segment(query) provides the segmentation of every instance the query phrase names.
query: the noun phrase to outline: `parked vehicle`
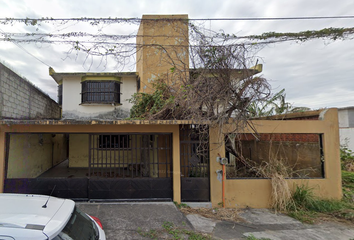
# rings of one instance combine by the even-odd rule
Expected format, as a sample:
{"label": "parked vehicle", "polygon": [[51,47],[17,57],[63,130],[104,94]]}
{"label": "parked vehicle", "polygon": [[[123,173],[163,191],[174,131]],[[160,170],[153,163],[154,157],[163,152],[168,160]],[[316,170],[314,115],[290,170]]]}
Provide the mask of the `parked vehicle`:
{"label": "parked vehicle", "polygon": [[82,212],[75,206],[75,202],[69,199],[63,199],[49,196],[24,194],[0,194],[0,239],[9,240],[83,240],[106,240],[105,234],[102,228],[102,224],[98,218],[86,214]]}

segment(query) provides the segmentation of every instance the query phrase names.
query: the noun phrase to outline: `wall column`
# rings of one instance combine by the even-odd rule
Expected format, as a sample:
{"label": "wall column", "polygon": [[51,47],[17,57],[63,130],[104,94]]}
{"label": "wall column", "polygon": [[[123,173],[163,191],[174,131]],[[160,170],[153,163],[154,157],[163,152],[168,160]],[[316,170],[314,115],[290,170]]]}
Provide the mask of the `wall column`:
{"label": "wall column", "polygon": [[340,147],[339,132],[338,113],[337,109],[329,109],[324,111],[324,121],[329,123],[325,129],[324,140],[323,144],[324,148],[324,153],[325,175],[325,179],[329,180],[328,183],[328,188],[329,194],[323,193],[319,193],[324,197],[332,196],[330,198],[338,199],[342,199],[342,180],[340,156]]}
{"label": "wall column", "polygon": [[216,171],[218,170],[222,170],[222,165],[216,161],[217,156],[224,157],[225,157],[225,150],[224,139],[223,135],[217,127],[212,128],[211,126],[209,130],[210,153],[210,192],[211,202],[213,207],[218,207],[218,204],[222,202],[222,183],[217,179],[217,175]]}
{"label": "wall column", "polygon": [[5,172],[5,166],[6,148],[6,133],[0,130],[0,192],[1,194],[4,190],[4,186]]}
{"label": "wall column", "polygon": [[181,203],[181,181],[180,162],[180,142],[179,129],[179,125],[175,125],[177,126],[174,126],[173,135],[173,147],[172,145],[173,151],[173,171],[172,175],[173,179],[173,201],[179,203]]}

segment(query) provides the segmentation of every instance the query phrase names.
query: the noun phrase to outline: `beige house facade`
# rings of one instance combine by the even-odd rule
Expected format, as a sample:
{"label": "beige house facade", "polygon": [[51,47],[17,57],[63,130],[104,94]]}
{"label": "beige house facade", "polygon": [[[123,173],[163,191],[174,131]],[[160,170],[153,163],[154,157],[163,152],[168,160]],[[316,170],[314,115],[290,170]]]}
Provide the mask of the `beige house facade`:
{"label": "beige house facade", "polygon": [[[63,181],[62,186],[57,183],[56,195],[80,200],[99,200],[101,196],[108,196],[101,199],[118,200],[134,200],[133,195],[125,199],[124,190],[112,187],[115,183],[121,186],[130,186],[136,181],[150,181],[150,185],[141,191],[147,191],[164,192],[160,195],[138,194],[139,199],[160,199],[187,202],[193,201],[188,194],[189,190],[200,194],[193,200],[202,200],[211,203],[215,208],[222,200],[222,185],[217,173],[222,167],[216,160],[218,156],[226,157],[226,152],[219,129],[210,129],[210,143],[209,161],[205,161],[208,170],[206,176],[183,175],[185,166],[185,154],[193,155],[191,151],[185,151],[181,137],[183,133],[183,126],[190,126],[191,121],[128,121],[124,120],[110,121],[101,121],[73,122],[62,120],[15,121],[7,120],[1,120],[0,142],[1,150],[0,161],[2,168],[0,190],[8,192],[12,190],[18,192],[32,190],[49,194],[56,181]],[[312,187],[319,196],[331,199],[340,199],[342,195],[339,155],[338,114],[336,109],[330,109],[323,112],[311,113],[317,115],[318,120],[256,120],[252,122],[257,129],[258,133],[287,134],[312,134],[321,135],[321,147],[324,154],[316,161],[323,164],[323,175],[316,177],[296,177],[287,180],[289,185],[298,184],[304,184]],[[148,146],[149,164],[149,175],[143,176],[138,167],[144,162],[140,159],[126,157],[124,164],[117,167],[111,167],[110,171],[125,171],[127,176],[97,175],[102,169],[108,168],[113,162],[104,165],[107,159],[105,154],[116,154],[115,159],[116,163],[122,163],[117,154],[124,154],[121,149],[101,150],[98,154],[104,158],[103,165],[98,167],[91,165],[92,176],[86,176],[89,172],[90,152],[89,146],[81,146],[85,153],[78,153],[77,145],[73,144],[74,148],[72,155],[69,154],[69,162],[73,161],[72,166],[65,166],[66,171],[63,176],[53,168],[53,161],[51,155],[52,144],[49,138],[65,135],[73,136],[70,140],[84,144],[80,135],[96,136],[97,133],[109,133],[110,135],[139,133],[138,138],[143,138],[145,132],[149,136],[155,136],[155,143]],[[271,179],[248,178],[233,176],[226,179],[225,184],[225,203],[227,207],[253,207],[258,208],[269,207],[271,202]],[[109,185],[102,189],[91,190],[83,189],[80,181],[95,183],[95,179],[100,183],[107,181]],[[205,198],[205,189],[189,187],[186,183],[206,183],[202,180],[207,180],[209,190]],[[135,152],[143,153],[144,149],[132,147],[123,151],[129,152],[134,156]],[[158,183],[160,181],[168,184],[155,188],[151,186]],[[51,167],[53,176],[45,176],[46,168],[50,171]],[[85,193],[80,195],[80,191],[90,193],[95,198],[91,198]],[[86,158],[82,160],[75,160],[75,155]],[[140,173],[135,177],[131,175],[133,171]],[[36,184],[47,186],[43,188],[36,188]],[[39,141],[40,137],[44,138],[42,145]],[[227,126],[222,133],[228,133]],[[199,165],[189,165],[190,169]],[[75,189],[75,183],[79,185],[79,189]],[[125,192],[134,192],[131,188]],[[62,149],[59,142],[57,149]],[[187,193],[188,198],[182,196]],[[193,158],[189,157],[191,163]],[[112,157],[107,160],[112,161]]]}

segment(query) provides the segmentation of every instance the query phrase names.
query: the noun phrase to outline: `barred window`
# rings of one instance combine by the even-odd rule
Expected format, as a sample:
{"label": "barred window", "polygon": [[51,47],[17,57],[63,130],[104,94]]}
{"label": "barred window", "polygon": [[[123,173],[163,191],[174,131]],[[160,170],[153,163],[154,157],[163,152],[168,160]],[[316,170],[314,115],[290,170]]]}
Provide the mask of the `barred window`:
{"label": "barred window", "polygon": [[84,81],[80,84],[82,84],[82,103],[104,103],[108,104],[113,103],[120,103],[120,82],[116,81]]}
{"label": "barred window", "polygon": [[117,149],[115,148],[124,149],[130,149],[131,147],[131,139],[130,135],[99,135],[99,141],[98,139],[99,149]]}

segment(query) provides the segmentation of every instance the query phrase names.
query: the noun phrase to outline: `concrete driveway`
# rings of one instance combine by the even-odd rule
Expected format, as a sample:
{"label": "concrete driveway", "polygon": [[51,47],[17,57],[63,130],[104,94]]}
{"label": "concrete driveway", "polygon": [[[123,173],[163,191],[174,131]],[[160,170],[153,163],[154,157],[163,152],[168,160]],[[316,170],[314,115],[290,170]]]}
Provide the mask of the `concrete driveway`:
{"label": "concrete driveway", "polygon": [[188,220],[176,207],[172,202],[157,202],[155,203],[77,203],[77,206],[83,211],[91,215],[98,217],[101,221],[106,234],[107,240],[136,239],[149,239],[141,236],[138,232],[139,227],[143,231],[148,231],[152,229],[162,229],[163,222],[169,222],[178,227],[190,229],[194,229]]}

